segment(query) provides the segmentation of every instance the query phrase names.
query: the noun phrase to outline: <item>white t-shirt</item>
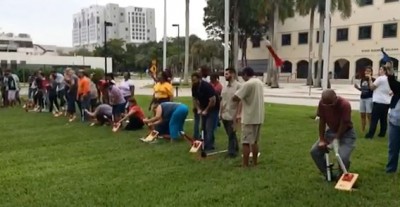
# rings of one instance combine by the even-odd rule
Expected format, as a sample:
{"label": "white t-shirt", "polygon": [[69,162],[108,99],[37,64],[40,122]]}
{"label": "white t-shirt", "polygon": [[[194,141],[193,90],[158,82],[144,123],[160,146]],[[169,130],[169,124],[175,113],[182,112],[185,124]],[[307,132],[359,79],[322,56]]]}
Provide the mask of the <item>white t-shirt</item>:
{"label": "white t-shirt", "polygon": [[134,86],[133,82],[134,81],[130,80],[125,81],[125,80],[121,82],[118,88],[121,90],[123,97],[131,96],[132,95],[131,92],[130,87]]}
{"label": "white t-shirt", "polygon": [[240,89],[236,91],[235,95],[242,101],[242,105],[241,124],[264,124],[264,116],[265,112],[264,103],[264,85],[262,81],[255,77],[254,77],[243,83]]}
{"label": "white t-shirt", "polygon": [[373,91],[373,102],[375,103],[386,104],[390,104],[391,100],[391,98],[390,94],[391,90],[389,84],[388,79],[386,75],[382,75],[384,76],[380,76],[374,81],[373,86],[374,84],[377,88]]}

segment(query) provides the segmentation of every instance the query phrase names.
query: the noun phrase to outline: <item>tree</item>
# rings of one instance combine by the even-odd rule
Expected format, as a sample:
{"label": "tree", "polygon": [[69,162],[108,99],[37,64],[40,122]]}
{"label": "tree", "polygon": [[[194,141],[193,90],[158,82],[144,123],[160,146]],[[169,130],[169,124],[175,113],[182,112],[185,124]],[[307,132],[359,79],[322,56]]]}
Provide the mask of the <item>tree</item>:
{"label": "tree", "polygon": [[[318,3],[318,11],[320,16],[319,23],[319,41],[318,58],[317,75],[315,83],[314,81],[314,86],[317,87],[321,87],[322,67],[323,60],[322,57],[324,37],[324,21],[326,17],[325,14],[325,0],[320,0]],[[341,13],[341,17],[344,19],[348,18],[351,16],[352,6],[352,0],[332,0],[331,7],[331,11],[332,13],[337,10]],[[327,62],[323,64],[330,64]],[[308,63],[312,65],[314,64],[310,63]]]}
{"label": "tree", "polygon": [[124,48],[125,44],[124,40],[120,39],[112,39],[107,42],[107,54],[105,54],[105,51],[103,46],[96,47],[93,53],[95,56],[99,56],[103,57],[107,56],[108,57],[112,57],[113,63],[113,67],[116,71],[120,71],[125,65],[125,54],[126,50]]}
{"label": "tree", "polygon": [[[276,27],[280,20],[283,24],[286,19],[294,16],[294,10],[295,0],[266,0],[258,1],[254,0],[254,4],[257,5],[259,17],[260,21],[266,16],[268,20],[268,25],[269,37],[271,41],[273,48],[277,48]],[[279,73],[278,69],[274,69],[274,64],[272,58],[270,58],[267,79],[267,84],[271,86],[271,88],[278,88],[279,86],[278,81],[278,77]]]}
{"label": "tree", "polygon": [[93,56],[93,53],[88,50],[89,49],[84,48],[80,48],[76,50],[69,53],[70,56]]}
{"label": "tree", "polygon": [[309,62],[308,69],[307,81],[307,85],[313,85],[313,79],[312,75],[313,71],[312,72],[313,64],[313,44],[314,38],[313,40],[314,34],[314,23],[315,11],[319,3],[319,0],[297,0],[296,3],[296,10],[299,14],[301,16],[305,16],[310,15],[310,25],[308,35],[309,52],[308,55],[309,55],[308,62]]}
{"label": "tree", "polygon": [[[230,28],[230,34],[234,35],[230,35],[230,45],[232,49],[231,52],[232,65],[236,68],[238,68],[238,60],[239,40],[240,36],[240,48],[242,48],[242,57],[246,57],[246,51],[244,46],[247,42],[247,38],[251,37],[254,32],[259,30],[262,26],[258,20],[257,11],[256,7],[252,2],[257,0],[241,1],[243,0],[231,0],[230,5],[230,10],[231,16],[229,24]],[[217,40],[224,40],[224,30],[225,26],[224,17],[224,1],[218,0],[207,0],[207,6],[204,10],[205,14],[204,19],[204,25],[209,36],[210,37]]]}

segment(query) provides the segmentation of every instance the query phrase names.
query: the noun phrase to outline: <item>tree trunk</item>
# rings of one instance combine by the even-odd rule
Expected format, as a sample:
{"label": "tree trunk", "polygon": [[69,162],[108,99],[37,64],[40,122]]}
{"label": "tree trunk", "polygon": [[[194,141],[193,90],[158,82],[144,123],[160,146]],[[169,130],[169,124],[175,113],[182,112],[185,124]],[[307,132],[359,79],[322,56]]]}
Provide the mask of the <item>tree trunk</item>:
{"label": "tree trunk", "polygon": [[[274,65],[273,60],[271,55],[269,55],[269,58],[267,72],[267,77],[266,84],[269,86],[273,85],[272,84],[272,77]],[[270,14],[269,23],[268,21],[269,27],[269,39],[272,45],[274,44],[274,24],[274,14],[272,14],[271,16]]]}
{"label": "tree trunk", "polygon": [[188,75],[189,64],[189,8],[190,0],[186,0],[186,7],[185,22],[186,26],[185,27],[185,58],[184,75],[184,83],[187,84],[188,82],[189,73]]}
{"label": "tree trunk", "polygon": [[234,4],[234,8],[233,13],[234,11],[233,18],[234,18],[233,27],[234,36],[233,43],[233,62],[232,66],[236,69],[234,70],[238,70],[239,67],[238,62],[239,41],[239,8],[238,1],[240,0],[235,0]]}
{"label": "tree trunk", "polygon": [[324,21],[325,17],[324,13],[320,13],[319,32],[319,42],[318,57],[317,74],[316,80],[314,86],[317,87],[321,87],[321,83],[322,65],[322,57],[323,49],[324,25]]}
{"label": "tree trunk", "polygon": [[[273,30],[274,32],[272,44],[272,46],[276,51],[277,45],[277,35],[275,34],[277,26],[279,19],[279,10],[276,8],[279,6],[275,6],[274,17],[273,26],[274,30]],[[275,68],[275,64],[273,64],[272,73],[273,77],[272,79],[271,88],[279,88],[279,76],[280,68]],[[272,61],[272,58],[271,59]]]}
{"label": "tree trunk", "polygon": [[307,85],[309,86],[313,85],[313,79],[312,75],[313,71],[312,72],[313,66],[313,57],[314,53],[313,42],[314,26],[315,8],[312,8],[310,15],[310,20],[309,37],[309,60],[307,80]]}

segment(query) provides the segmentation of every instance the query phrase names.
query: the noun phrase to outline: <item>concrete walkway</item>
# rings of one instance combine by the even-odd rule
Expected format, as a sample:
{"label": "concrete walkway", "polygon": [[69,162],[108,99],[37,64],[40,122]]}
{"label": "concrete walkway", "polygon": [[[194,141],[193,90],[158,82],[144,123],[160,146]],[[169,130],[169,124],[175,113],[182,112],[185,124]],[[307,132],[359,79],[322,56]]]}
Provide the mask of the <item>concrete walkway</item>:
{"label": "concrete walkway", "polygon": [[[311,88],[304,84],[292,83],[280,83],[280,88],[272,89],[265,85],[264,96],[264,101],[268,103],[289,104],[294,105],[317,106],[322,92],[322,90],[318,88]],[[338,95],[343,97],[350,101],[353,110],[359,110],[359,101],[360,93],[353,85],[347,84],[334,84],[331,89],[335,90]],[[152,88],[146,87],[154,82],[149,79],[143,79],[141,80],[133,80],[136,86],[135,93],[139,95],[152,95],[153,92]],[[178,88],[178,97],[191,97],[191,88]],[[21,91],[21,95],[27,95],[27,88],[23,88]],[[221,77],[221,81],[224,86],[225,80]]]}

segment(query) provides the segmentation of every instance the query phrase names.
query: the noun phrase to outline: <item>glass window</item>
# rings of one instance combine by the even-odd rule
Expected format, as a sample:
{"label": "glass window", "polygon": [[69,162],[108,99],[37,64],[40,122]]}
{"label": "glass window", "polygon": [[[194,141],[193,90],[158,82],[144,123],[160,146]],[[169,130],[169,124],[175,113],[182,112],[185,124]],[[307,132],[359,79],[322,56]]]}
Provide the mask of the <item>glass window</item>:
{"label": "glass window", "polygon": [[341,29],[337,29],[336,41],[348,41],[348,28],[339,28]]}
{"label": "glass window", "polygon": [[283,34],[282,37],[282,43],[281,41],[282,46],[286,46],[291,45],[291,34]]}
{"label": "glass window", "polygon": [[397,23],[392,23],[388,24],[384,24],[383,27],[383,38],[390,38],[397,37],[397,32],[398,28],[397,27]]}
{"label": "glass window", "polygon": [[359,32],[358,39],[360,40],[371,39],[372,37],[372,26],[360,26],[359,28]]}
{"label": "glass window", "polygon": [[308,32],[302,32],[304,33],[299,33],[298,36],[298,43],[299,45],[303,44],[307,44],[308,42]]}

